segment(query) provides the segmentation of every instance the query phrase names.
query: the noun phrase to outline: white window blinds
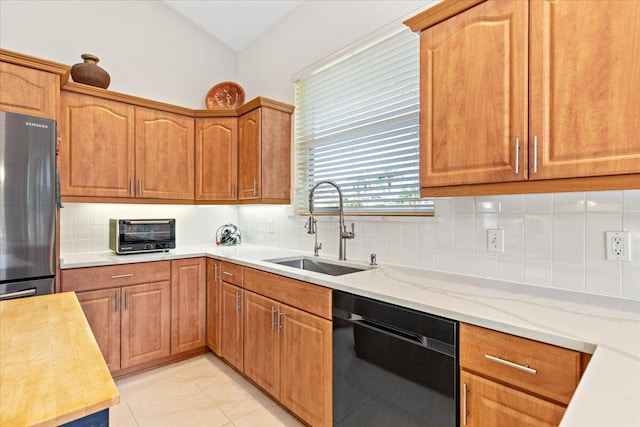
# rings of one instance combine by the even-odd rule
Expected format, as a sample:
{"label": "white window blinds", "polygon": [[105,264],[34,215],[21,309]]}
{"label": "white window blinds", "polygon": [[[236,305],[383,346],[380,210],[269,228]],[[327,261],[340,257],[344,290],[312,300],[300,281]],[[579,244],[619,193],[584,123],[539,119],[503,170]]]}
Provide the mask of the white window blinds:
{"label": "white window blinds", "polygon": [[[345,212],[359,214],[433,214],[433,199],[419,199],[419,37],[405,27],[381,38],[311,73],[296,82],[295,144],[296,192],[295,196],[297,213],[308,212],[308,194],[313,185],[322,180],[332,180],[340,186],[343,192]],[[318,212],[335,210],[338,204],[338,194],[332,186],[322,185],[314,192],[314,210]]]}

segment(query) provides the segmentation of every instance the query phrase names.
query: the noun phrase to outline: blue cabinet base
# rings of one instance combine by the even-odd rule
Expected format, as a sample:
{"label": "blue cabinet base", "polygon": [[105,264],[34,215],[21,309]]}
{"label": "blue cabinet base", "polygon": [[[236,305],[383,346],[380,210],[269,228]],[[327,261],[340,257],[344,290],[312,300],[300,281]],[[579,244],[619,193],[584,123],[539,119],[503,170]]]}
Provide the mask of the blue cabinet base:
{"label": "blue cabinet base", "polygon": [[84,417],[70,422],[62,425],[60,427],[109,427],[109,410],[108,408],[101,411],[88,415]]}

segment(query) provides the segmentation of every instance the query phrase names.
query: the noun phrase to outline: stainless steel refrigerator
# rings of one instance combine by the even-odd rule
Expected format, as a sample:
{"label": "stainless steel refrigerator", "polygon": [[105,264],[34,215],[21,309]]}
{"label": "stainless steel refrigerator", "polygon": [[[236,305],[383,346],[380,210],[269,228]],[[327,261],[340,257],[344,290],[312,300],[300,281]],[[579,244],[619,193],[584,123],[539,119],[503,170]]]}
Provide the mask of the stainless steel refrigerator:
{"label": "stainless steel refrigerator", "polygon": [[43,294],[53,293],[55,281],[56,203],[56,172],[55,168],[56,122],[52,120],[8,112],[0,111],[0,300]]}

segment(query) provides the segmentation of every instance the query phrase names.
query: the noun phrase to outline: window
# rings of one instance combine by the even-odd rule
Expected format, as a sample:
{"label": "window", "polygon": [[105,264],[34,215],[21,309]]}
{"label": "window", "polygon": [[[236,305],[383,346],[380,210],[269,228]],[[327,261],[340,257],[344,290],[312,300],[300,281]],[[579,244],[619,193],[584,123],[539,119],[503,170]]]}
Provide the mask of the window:
{"label": "window", "polygon": [[[295,201],[297,213],[308,212],[308,193],[318,181],[332,180],[342,188],[345,213],[351,214],[410,215],[433,214],[433,199],[419,199],[419,37],[407,28],[403,28],[370,43],[310,73],[296,82],[295,143],[296,192]],[[335,210],[338,204],[338,194],[332,186],[319,186],[314,195],[314,210],[318,212]]]}

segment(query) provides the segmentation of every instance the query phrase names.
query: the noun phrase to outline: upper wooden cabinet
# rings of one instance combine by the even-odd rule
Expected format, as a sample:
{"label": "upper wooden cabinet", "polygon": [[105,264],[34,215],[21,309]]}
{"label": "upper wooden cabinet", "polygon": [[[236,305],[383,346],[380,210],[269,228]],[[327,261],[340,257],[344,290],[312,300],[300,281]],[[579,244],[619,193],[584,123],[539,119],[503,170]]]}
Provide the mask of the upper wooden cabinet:
{"label": "upper wooden cabinet", "polygon": [[219,118],[196,118],[195,157],[196,170],[195,181],[195,199],[205,201],[233,201],[237,199],[236,193],[237,187],[237,135],[237,117],[221,117]]}
{"label": "upper wooden cabinet", "polygon": [[632,89],[640,78],[640,60],[630,53],[640,37],[640,2],[579,1],[564,2],[475,0],[462,2],[447,0],[404,22],[415,31],[420,31],[421,103],[421,196],[593,190],[640,187],[640,141],[634,137],[640,130],[640,122],[636,117],[640,108],[640,92]]}
{"label": "upper wooden cabinet", "polygon": [[175,113],[132,105],[127,103],[78,92],[63,90],[61,96],[61,118],[59,124],[61,138],[60,167],[61,195],[66,196],[87,196],[91,197],[186,200],[194,200],[194,118]]}
{"label": "upper wooden cabinet", "polygon": [[0,49],[0,109],[7,111],[52,119],[58,119],[59,103],[59,91],[61,86],[67,82],[71,67]]}
{"label": "upper wooden cabinet", "polygon": [[177,114],[148,108],[136,107],[135,118],[136,140],[136,172],[138,189],[137,197],[162,199],[194,199],[194,119]]}
{"label": "upper wooden cabinet", "polygon": [[255,103],[250,103],[239,110],[245,111],[238,119],[238,200],[243,201],[266,203],[290,203],[291,173],[291,119],[292,107],[262,98],[258,98],[260,106],[256,108]]}
{"label": "upper wooden cabinet", "polygon": [[119,102],[97,98],[87,95],[63,91],[61,95],[61,119],[58,126],[61,144],[59,158],[61,194],[65,196],[126,197],[135,197],[135,108],[131,105]]}

